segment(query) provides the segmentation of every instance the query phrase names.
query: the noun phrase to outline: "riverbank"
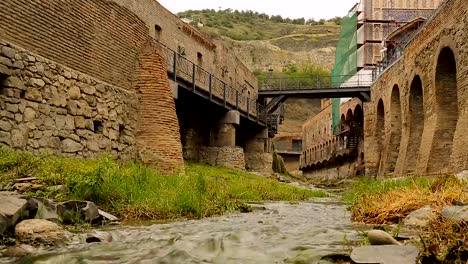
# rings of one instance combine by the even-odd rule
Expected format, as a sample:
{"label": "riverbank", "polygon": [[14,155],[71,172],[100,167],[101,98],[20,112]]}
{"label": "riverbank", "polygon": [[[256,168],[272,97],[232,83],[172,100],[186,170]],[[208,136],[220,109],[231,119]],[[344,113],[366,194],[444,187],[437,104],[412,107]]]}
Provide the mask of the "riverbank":
{"label": "riverbank", "polygon": [[16,152],[0,147],[0,183],[5,191],[15,187],[10,183],[19,178],[32,177],[38,178],[34,186],[23,186],[22,192],[30,196],[44,197],[55,201],[78,200],[92,201],[102,209],[115,215],[125,222],[140,220],[156,220],[182,218],[191,219],[217,215],[238,210],[250,210],[244,201],[260,201],[271,200],[296,201],[305,200],[312,197],[323,197],[327,195],[325,192],[302,189],[277,182],[277,181],[242,171],[189,163],[185,173],[178,175],[164,175],[150,168],[138,163],[121,163],[114,160],[109,156],[103,156],[93,159],[69,158],[46,155],[35,155],[25,152]]}
{"label": "riverbank", "polygon": [[344,200],[351,205],[351,212],[353,221],[377,225],[394,225],[396,230],[402,227],[410,227],[418,232],[419,238],[415,243],[420,249],[423,263],[456,263],[465,264],[468,260],[468,224],[467,220],[468,210],[468,187],[467,182],[452,176],[442,176],[437,178],[421,177],[380,180],[362,179],[352,185],[349,192],[344,196]]}

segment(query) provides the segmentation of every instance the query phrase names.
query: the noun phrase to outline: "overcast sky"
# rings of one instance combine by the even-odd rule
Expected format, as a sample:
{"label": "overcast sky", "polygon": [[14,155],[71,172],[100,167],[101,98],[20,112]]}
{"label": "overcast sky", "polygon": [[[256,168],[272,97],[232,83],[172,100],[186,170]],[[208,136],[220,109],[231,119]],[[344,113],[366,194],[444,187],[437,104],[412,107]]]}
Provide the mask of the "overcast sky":
{"label": "overcast sky", "polygon": [[221,6],[221,9],[226,9],[228,8],[240,10],[251,10],[272,15],[280,15],[284,17],[297,18],[313,18],[317,20],[323,18],[328,19],[337,16],[344,16],[359,0],[273,0],[158,0],[161,4],[174,13],[176,13],[187,10],[213,9],[218,10]]}

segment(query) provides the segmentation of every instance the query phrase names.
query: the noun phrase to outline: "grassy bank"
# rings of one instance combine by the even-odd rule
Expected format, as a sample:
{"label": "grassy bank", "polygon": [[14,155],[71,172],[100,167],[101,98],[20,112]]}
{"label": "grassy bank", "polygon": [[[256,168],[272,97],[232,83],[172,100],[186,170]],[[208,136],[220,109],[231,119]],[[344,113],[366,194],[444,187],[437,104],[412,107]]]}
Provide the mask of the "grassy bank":
{"label": "grassy bank", "polygon": [[163,175],[139,163],[119,163],[108,156],[104,156],[94,159],[69,158],[41,155],[35,155],[25,152],[14,152],[0,147],[0,182],[8,182],[15,178],[36,177],[46,186],[62,185],[66,186],[66,192],[49,191],[45,188],[30,194],[58,200],[64,200],[75,199],[92,201],[104,209],[120,217],[126,221],[156,219],[171,219],[183,217],[196,218],[217,215],[227,212],[238,210],[246,210],[245,201],[278,200],[302,200],[312,197],[324,197],[326,193],[300,189],[241,171],[187,163],[185,175]]}
{"label": "grassy bank", "polygon": [[391,180],[380,180],[362,179],[353,184],[350,191],[343,197],[351,206],[352,216],[354,221],[372,224],[399,224],[407,215],[413,211],[426,206],[431,206],[438,216],[432,220],[428,226],[421,228],[421,241],[420,246],[422,250],[423,263],[461,263],[465,264],[468,260],[468,223],[457,223],[444,218],[439,213],[444,206],[450,206],[454,204],[468,204],[467,184],[460,181],[455,176],[444,176],[437,178],[420,177]]}

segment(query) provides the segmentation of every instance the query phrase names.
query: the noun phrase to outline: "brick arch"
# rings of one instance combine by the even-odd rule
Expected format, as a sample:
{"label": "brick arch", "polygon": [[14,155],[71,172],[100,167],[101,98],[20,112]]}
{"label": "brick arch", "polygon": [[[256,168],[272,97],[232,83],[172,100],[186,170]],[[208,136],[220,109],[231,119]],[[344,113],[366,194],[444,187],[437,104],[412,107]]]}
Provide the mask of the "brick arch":
{"label": "brick arch", "polygon": [[445,172],[449,164],[453,146],[453,141],[458,119],[458,100],[457,77],[457,62],[453,50],[448,47],[443,47],[439,53],[435,70],[435,99],[437,120],[427,169],[428,173],[434,173]]}
{"label": "brick arch", "polygon": [[180,170],[184,167],[180,135],[179,124],[176,112],[175,104],[169,84],[166,67],[164,59],[157,48],[150,41],[140,53],[135,89],[140,93],[141,98],[140,113],[138,123],[137,142],[139,157],[144,163],[149,164],[165,172],[174,172]]}
{"label": "brick arch", "polygon": [[377,116],[375,133],[376,145],[376,151],[378,156],[377,163],[377,170],[380,172],[383,168],[382,163],[383,154],[382,156],[383,150],[383,143],[385,136],[385,111],[384,104],[382,99],[379,99],[376,108]]}
{"label": "brick arch", "polygon": [[401,111],[400,90],[398,85],[394,85],[391,92],[390,116],[391,128],[389,132],[389,143],[386,152],[387,158],[385,168],[385,172],[390,173],[394,173],[399,154],[399,150],[401,142],[402,132],[402,118]]}
{"label": "brick arch", "polygon": [[410,86],[409,93],[409,105],[408,114],[409,122],[408,126],[409,134],[409,141],[407,147],[407,152],[405,165],[407,173],[411,173],[415,172],[418,158],[420,150],[422,137],[424,126],[424,107],[423,103],[424,99],[423,92],[423,86],[421,78],[418,74],[413,79]]}

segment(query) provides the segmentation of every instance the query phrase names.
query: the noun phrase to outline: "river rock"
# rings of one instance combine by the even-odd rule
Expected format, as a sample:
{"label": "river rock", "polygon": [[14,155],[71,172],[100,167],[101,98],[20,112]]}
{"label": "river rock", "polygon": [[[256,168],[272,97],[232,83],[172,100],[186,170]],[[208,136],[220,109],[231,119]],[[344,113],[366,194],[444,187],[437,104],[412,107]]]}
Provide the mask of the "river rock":
{"label": "river rock", "polygon": [[404,225],[409,226],[413,226],[422,227],[427,226],[432,219],[436,218],[436,215],[430,206],[426,206],[426,207],[421,208],[410,213],[404,220]]}
{"label": "river rock", "polygon": [[31,219],[29,220],[25,220],[21,222],[15,226],[15,235],[18,241],[22,243],[31,244],[56,245],[59,245],[68,242],[70,239],[66,231],[61,227],[55,223],[46,220],[40,219]]}
{"label": "river rock", "polygon": [[419,254],[419,250],[415,246],[401,245],[380,245],[378,246],[366,246],[353,249],[351,256],[352,261],[359,264],[363,263],[370,264],[413,264],[417,263],[417,259]]}
{"label": "river rock", "polygon": [[400,245],[400,243],[394,239],[391,235],[383,231],[379,230],[372,230],[368,232],[367,236],[369,241],[371,245]]}
{"label": "river rock", "polygon": [[68,201],[61,203],[57,210],[58,215],[61,217],[64,222],[69,222],[73,223],[79,220],[90,222],[99,218],[100,216],[98,208],[93,202],[87,201],[78,201],[74,200],[72,201]]}
{"label": "river rock", "polygon": [[13,192],[0,192],[0,235],[8,228],[16,223],[23,215],[27,204],[27,200],[23,198],[23,196]]}
{"label": "river rock", "polygon": [[458,222],[468,222],[468,206],[446,206],[441,212],[442,216],[448,219]]}
{"label": "river rock", "polygon": [[4,257],[8,257],[17,258],[26,256],[31,254],[34,252],[35,248],[30,245],[22,244],[20,245],[18,245],[7,248],[7,249],[3,254]]}
{"label": "river rock", "polygon": [[468,170],[465,170],[461,172],[456,174],[455,176],[461,181],[464,182],[468,182]]}

